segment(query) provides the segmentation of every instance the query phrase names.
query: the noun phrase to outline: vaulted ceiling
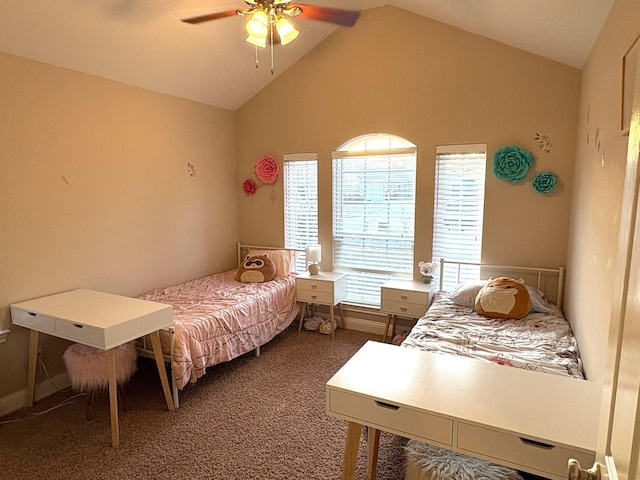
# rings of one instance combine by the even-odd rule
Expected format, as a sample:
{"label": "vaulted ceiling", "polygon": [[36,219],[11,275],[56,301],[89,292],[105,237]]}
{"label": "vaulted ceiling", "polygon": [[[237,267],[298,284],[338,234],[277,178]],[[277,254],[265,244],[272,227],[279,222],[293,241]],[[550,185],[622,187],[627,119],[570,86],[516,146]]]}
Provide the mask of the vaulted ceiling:
{"label": "vaulted ceiling", "polygon": [[[298,20],[301,35],[289,45],[277,48],[274,75],[270,73],[268,52],[261,52],[261,68],[254,68],[255,50],[244,42],[243,19],[235,16],[197,25],[184,24],[180,19],[189,16],[247,6],[242,0],[0,0],[3,9],[0,18],[0,51],[228,109],[236,110],[337,28],[345,28],[313,20]],[[321,6],[359,10],[392,5],[557,61],[578,68],[582,67],[615,0],[303,0],[307,3]]]}

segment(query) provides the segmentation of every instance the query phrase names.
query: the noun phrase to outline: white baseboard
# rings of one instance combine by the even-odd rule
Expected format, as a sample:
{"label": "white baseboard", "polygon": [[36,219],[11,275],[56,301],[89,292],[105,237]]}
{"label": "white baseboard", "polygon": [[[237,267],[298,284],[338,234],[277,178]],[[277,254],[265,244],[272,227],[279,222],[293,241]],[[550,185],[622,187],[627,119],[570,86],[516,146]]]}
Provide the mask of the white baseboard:
{"label": "white baseboard", "polygon": [[[70,381],[67,373],[64,372],[48,380],[44,380],[36,385],[35,396],[36,401],[46,397],[60,390],[70,387]],[[8,414],[21,409],[26,406],[27,388],[4,397],[0,398],[0,416]]]}

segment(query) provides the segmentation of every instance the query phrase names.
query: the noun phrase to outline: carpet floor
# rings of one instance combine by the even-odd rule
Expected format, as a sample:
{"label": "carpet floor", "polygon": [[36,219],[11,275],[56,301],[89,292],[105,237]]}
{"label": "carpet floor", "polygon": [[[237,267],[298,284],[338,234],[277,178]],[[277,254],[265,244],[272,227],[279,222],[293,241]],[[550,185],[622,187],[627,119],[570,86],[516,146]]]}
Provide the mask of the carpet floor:
{"label": "carpet floor", "polygon": [[[304,331],[299,335],[293,326],[262,348],[259,358],[251,354],[208,369],[207,375],[181,392],[181,408],[172,413],[167,411],[155,365],[146,359],[140,359],[137,372],[125,388],[126,411],[120,411],[120,446],[112,449],[107,393],[99,394],[91,408],[92,419],[87,421],[84,396],[59,406],[75,394],[70,391],[57,393],[40,401],[27,413],[20,411],[0,419],[0,477],[13,480],[30,479],[126,479],[323,480],[340,478],[347,423],[330,417],[325,412],[325,383],[367,340],[380,338],[371,334],[348,330],[338,330],[334,342],[330,336]],[[403,449],[406,439],[382,432],[381,438],[377,480],[397,480],[403,478]],[[363,435],[356,470],[356,479],[366,479],[366,446]]]}

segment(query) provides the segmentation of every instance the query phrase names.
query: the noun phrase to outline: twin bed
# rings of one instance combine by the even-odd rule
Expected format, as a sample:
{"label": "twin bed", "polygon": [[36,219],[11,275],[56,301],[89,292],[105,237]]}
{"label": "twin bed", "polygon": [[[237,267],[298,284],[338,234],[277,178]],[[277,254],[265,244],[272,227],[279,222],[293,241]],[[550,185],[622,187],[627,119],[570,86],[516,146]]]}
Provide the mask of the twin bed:
{"label": "twin bed", "polygon": [[[204,375],[208,367],[228,361],[254,350],[259,356],[259,349],[290,325],[299,312],[295,296],[295,276],[291,274],[294,270],[298,251],[294,249],[282,249],[238,244],[238,265],[245,255],[268,254],[276,265],[276,278],[265,283],[242,283],[235,279],[235,270],[225,272],[148,292],[137,298],[172,305],[174,322],[172,327],[162,330],[160,335],[165,361],[170,367],[174,404],[179,407],[178,391]],[[142,338],[138,344],[138,353],[143,356],[154,357],[148,338]]]}
{"label": "twin bed", "polygon": [[[435,352],[469,357],[498,364],[540,372],[584,378],[578,345],[570,327],[561,310],[564,287],[564,268],[557,269],[505,266],[493,266],[441,260],[441,284],[427,313],[418,321],[400,346]],[[488,318],[476,313],[473,308],[476,295],[486,281],[470,280],[460,280],[460,272],[466,268],[480,269],[482,277],[506,275],[524,279],[532,301],[532,310],[525,318],[507,320]],[[452,269],[457,273],[452,281],[455,287],[448,289],[443,285],[443,279],[451,276]]]}

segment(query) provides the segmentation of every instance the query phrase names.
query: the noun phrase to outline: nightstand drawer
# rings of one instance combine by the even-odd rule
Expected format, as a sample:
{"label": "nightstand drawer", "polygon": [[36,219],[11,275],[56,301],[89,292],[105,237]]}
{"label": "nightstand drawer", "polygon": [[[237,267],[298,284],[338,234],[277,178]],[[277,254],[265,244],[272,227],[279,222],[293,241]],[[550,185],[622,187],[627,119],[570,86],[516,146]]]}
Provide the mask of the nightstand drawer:
{"label": "nightstand drawer", "polygon": [[57,319],[55,320],[56,328],[56,335],[69,340],[79,342],[88,345],[96,347],[105,343],[104,339],[105,335],[104,330],[97,328],[72,322],[67,320]]}
{"label": "nightstand drawer", "polygon": [[451,446],[453,439],[453,420],[407,407],[394,405],[383,402],[377,401],[369,397],[330,388],[327,392],[329,398],[327,406],[329,413],[339,416],[343,416],[355,422],[375,427],[384,426],[385,431],[391,431],[402,436],[418,438],[444,445]]}
{"label": "nightstand drawer", "polygon": [[404,302],[390,301],[386,300],[383,298],[381,306],[381,312],[389,314],[405,316],[418,318],[423,316],[426,312],[427,308],[426,304],[412,304]]}
{"label": "nightstand drawer", "polygon": [[19,325],[31,329],[47,333],[51,333],[55,332],[55,321],[54,317],[49,316],[23,310],[11,307],[12,324]]}
{"label": "nightstand drawer", "polygon": [[458,426],[458,447],[471,453],[477,453],[498,460],[504,460],[516,465],[530,468],[562,477],[566,477],[568,460],[573,458],[579,461],[581,465],[590,465],[594,463],[595,455],[562,447],[536,442],[505,433],[477,426],[466,424],[461,422]]}
{"label": "nightstand drawer", "polygon": [[309,279],[296,279],[296,288],[299,290],[306,290],[316,292],[322,292],[333,293],[333,282],[327,281],[321,281]]}
{"label": "nightstand drawer", "polygon": [[386,288],[382,288],[382,301],[390,301],[414,304],[427,305],[429,294],[426,292],[403,290],[399,290]]}
{"label": "nightstand drawer", "polygon": [[332,293],[323,292],[319,291],[297,290],[296,296],[296,300],[299,301],[309,303],[317,303],[322,304],[333,305],[334,298]]}

